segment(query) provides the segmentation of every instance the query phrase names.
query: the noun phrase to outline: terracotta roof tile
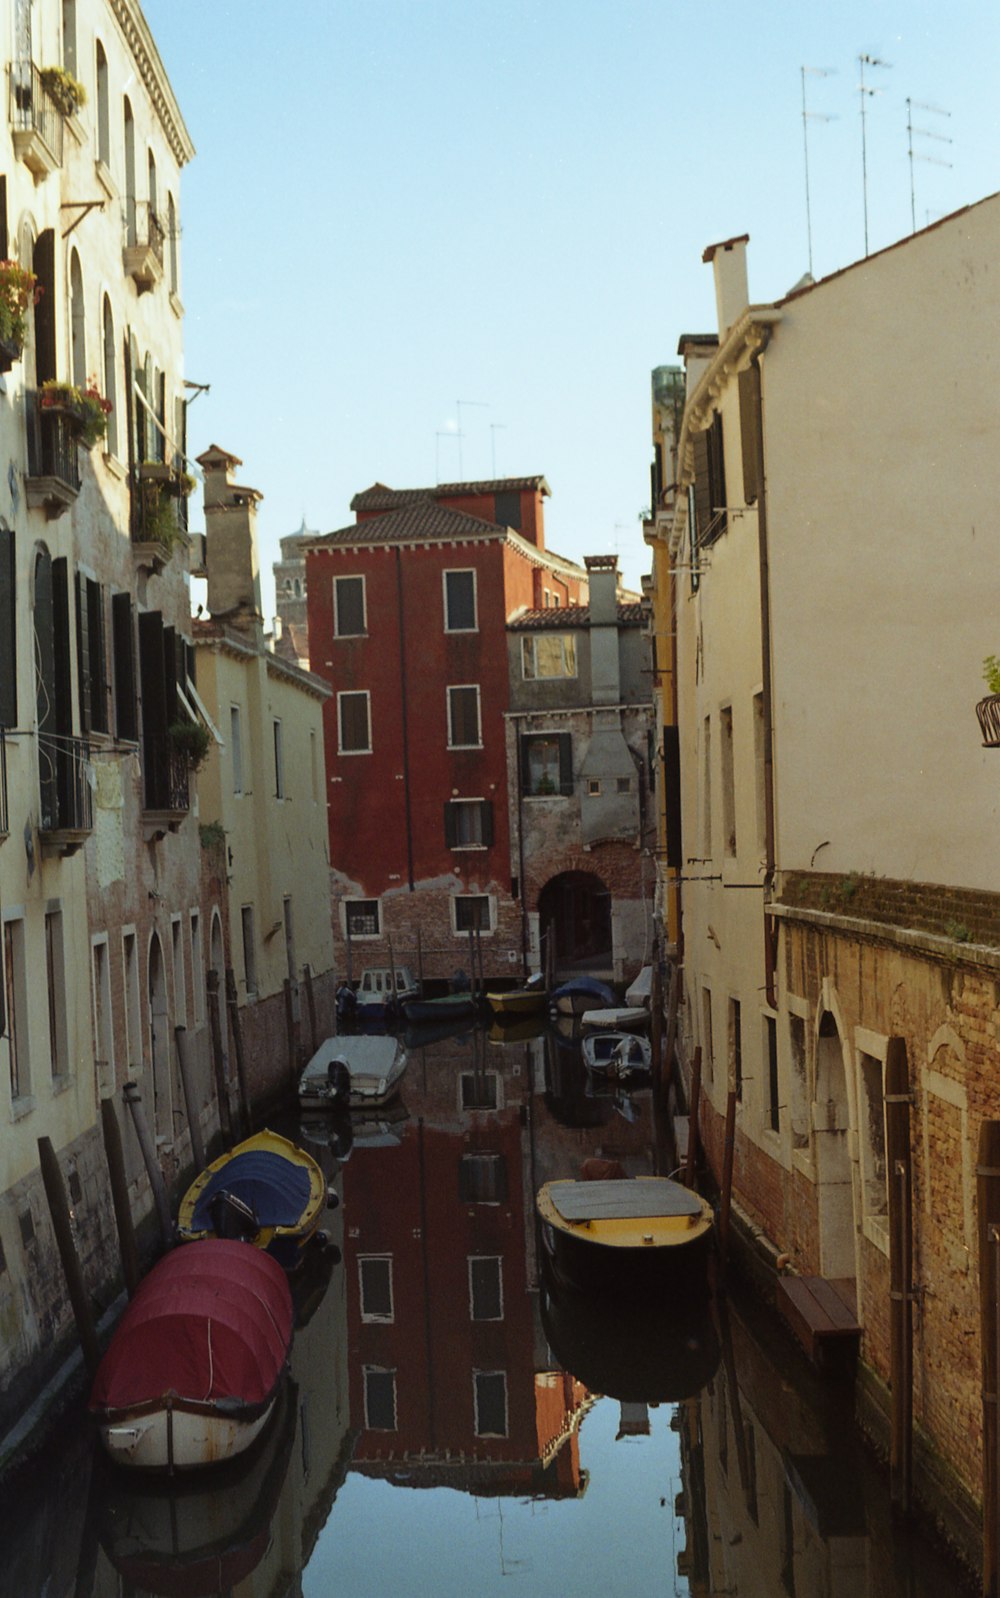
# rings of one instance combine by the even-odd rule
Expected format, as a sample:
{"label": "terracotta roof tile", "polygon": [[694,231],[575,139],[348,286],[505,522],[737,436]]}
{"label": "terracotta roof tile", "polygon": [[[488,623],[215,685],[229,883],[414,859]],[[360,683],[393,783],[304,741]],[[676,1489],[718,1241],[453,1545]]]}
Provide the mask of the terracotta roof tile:
{"label": "terracotta roof tile", "polygon": [[355,495],[350,504],[350,510],[390,510],[422,499],[449,498],[471,495],[482,495],[504,491],[538,490],[547,495],[550,491],[544,476],[444,483],[431,487],[396,490],[378,482]]}
{"label": "terracotta roof tile", "polygon": [[[591,626],[589,605],[563,607],[548,607],[524,611],[508,623],[508,630],[517,631],[552,630],[564,630]],[[642,602],[618,603],[617,614],[619,625],[638,625],[644,620],[644,608]]]}
{"label": "terracotta roof tile", "polygon": [[343,545],[407,543],[414,541],[430,542],[503,536],[505,530],[493,523],[439,505],[428,499],[420,499],[362,522],[353,524],[309,540],[309,547]]}

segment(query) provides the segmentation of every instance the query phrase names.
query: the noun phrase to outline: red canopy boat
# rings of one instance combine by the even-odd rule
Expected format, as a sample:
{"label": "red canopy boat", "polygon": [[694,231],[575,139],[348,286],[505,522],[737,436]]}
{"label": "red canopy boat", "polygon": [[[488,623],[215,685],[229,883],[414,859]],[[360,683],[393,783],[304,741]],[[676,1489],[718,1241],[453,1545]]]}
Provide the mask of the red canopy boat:
{"label": "red canopy boat", "polygon": [[267,1423],[285,1371],[294,1323],[292,1298],[284,1271],[271,1257],[242,1242],[207,1239],[164,1256],[143,1281],[118,1326],[96,1376],[89,1404],[111,1457],[134,1468],[185,1469],[229,1459],[246,1449]]}

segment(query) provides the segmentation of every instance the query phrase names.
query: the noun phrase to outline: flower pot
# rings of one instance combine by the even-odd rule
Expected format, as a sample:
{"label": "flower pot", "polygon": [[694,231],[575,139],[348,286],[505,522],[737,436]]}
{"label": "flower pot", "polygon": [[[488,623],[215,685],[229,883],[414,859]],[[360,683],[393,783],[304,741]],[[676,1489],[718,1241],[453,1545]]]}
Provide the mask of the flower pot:
{"label": "flower pot", "polygon": [[976,710],[982,734],[983,747],[1000,748],[1000,694],[991,694],[977,703]]}
{"label": "flower pot", "polygon": [[0,373],[5,373],[10,371],[15,363],[20,359],[23,352],[23,340],[12,337],[6,337],[0,336]]}

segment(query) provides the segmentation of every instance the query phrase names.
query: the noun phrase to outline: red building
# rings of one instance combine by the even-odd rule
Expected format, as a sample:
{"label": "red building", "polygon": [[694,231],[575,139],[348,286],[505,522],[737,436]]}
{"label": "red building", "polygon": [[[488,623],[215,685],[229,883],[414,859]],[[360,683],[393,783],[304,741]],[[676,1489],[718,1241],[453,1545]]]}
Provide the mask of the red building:
{"label": "red building", "polygon": [[527,925],[509,833],[504,715],[510,706],[506,622],[521,611],[586,602],[586,569],[545,551],[543,501],[549,490],[544,478],[534,477],[396,491],[377,483],[351,501],[357,522],[306,544],[310,666],[335,690],[326,713],[327,786],[334,934],[342,965],[350,961],[354,977],[368,964],[401,963],[444,978],[469,962],[471,931],[479,931],[483,967],[489,976],[516,975],[525,957]]}

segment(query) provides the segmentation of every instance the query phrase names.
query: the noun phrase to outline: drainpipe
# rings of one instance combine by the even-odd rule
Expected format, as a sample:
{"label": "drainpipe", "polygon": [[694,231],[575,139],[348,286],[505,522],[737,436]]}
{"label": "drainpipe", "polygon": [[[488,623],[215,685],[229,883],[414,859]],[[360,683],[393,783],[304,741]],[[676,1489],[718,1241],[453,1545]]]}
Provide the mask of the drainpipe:
{"label": "drainpipe", "polygon": [[[762,668],[765,852],[764,895],[773,889],[775,872],[775,838],[770,596],[763,422],[762,376],[760,360],[770,341],[770,332],[765,328],[762,343],[752,357],[750,369],[753,374],[753,404],[756,415],[755,466],[757,481],[758,541],[759,555]],[[764,910],[764,958],[766,1003],[777,1010],[775,975],[776,967],[776,929],[774,919]]]}
{"label": "drainpipe", "polygon": [[522,971],[526,979],[528,973],[528,963],[529,943],[524,871],[523,806],[521,731],[521,722],[515,715],[513,719],[515,745],[516,769],[519,891],[521,904]]}
{"label": "drainpipe", "polygon": [[400,691],[402,722],[402,746],[408,881],[409,891],[414,892],[414,874],[408,736],[407,673],[403,599],[403,582],[400,547],[396,546],[395,551],[396,565],[400,674]]}

